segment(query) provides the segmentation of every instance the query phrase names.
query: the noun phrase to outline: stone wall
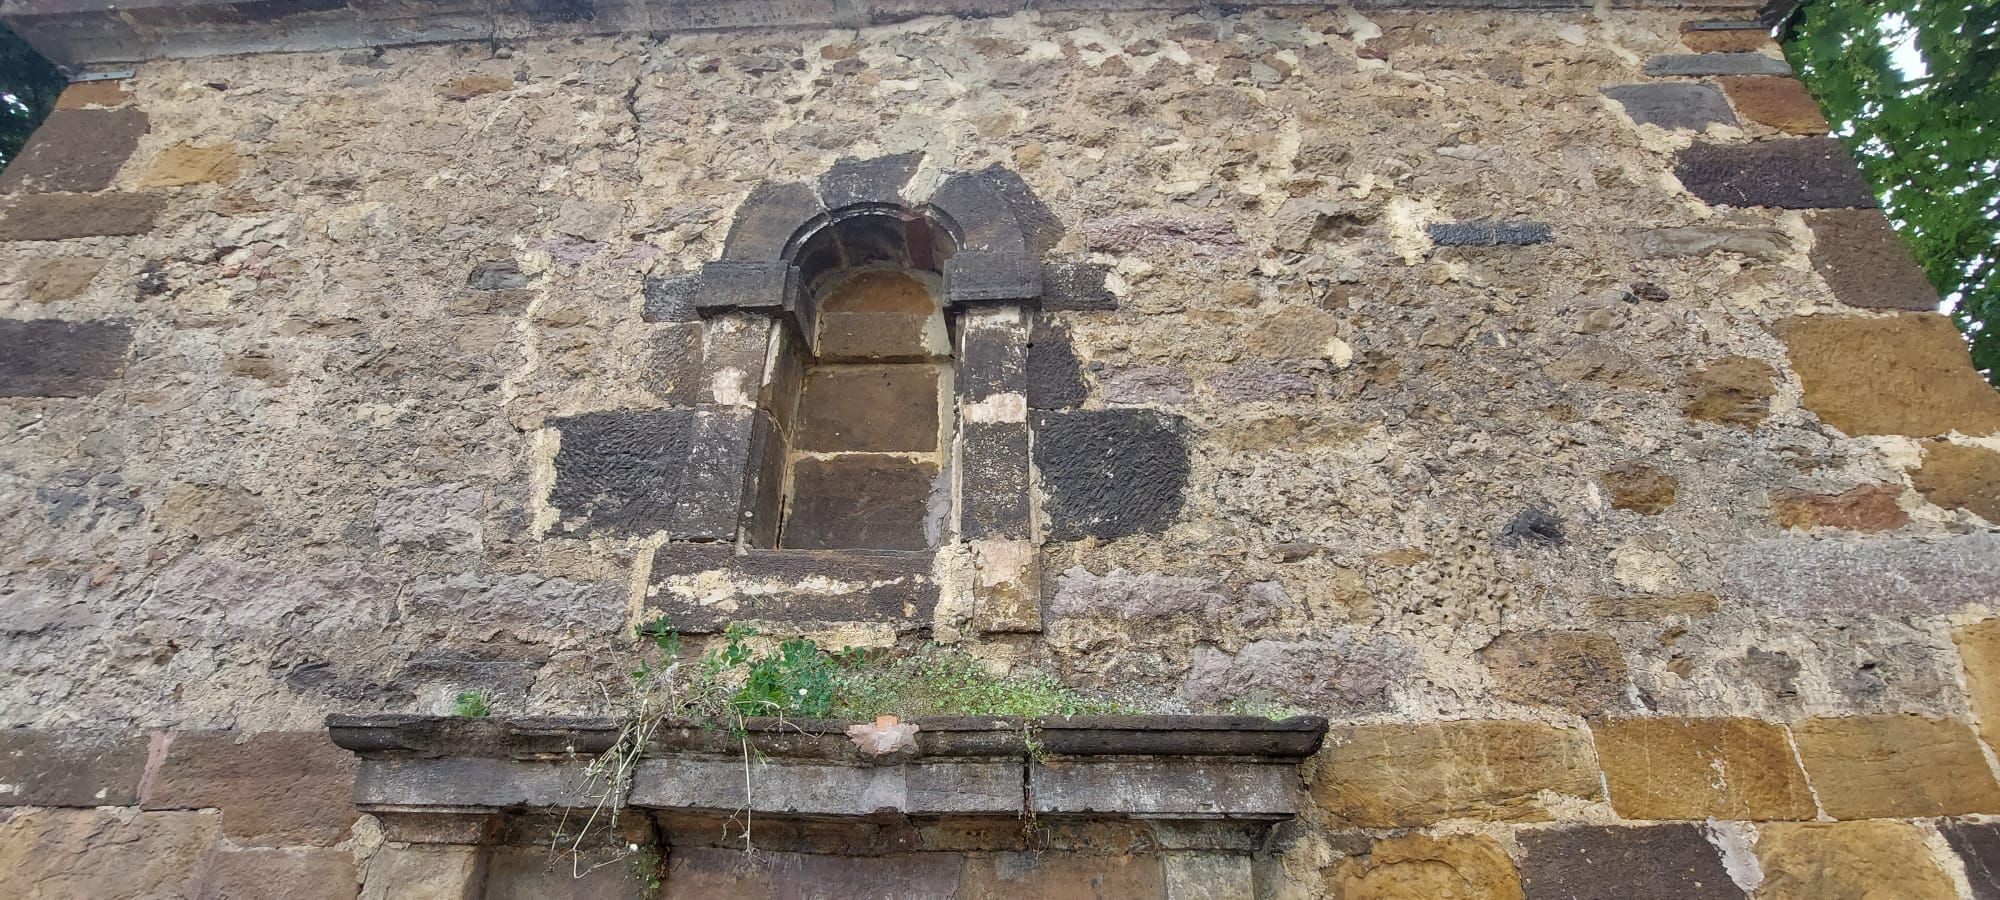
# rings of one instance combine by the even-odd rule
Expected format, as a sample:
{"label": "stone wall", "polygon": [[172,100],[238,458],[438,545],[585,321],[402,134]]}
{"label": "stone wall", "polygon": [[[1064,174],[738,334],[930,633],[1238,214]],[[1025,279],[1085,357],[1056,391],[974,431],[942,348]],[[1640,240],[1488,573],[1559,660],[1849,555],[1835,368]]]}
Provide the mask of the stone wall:
{"label": "stone wall", "polygon": [[[338,802],[350,777],[310,733],[328,712],[448,712],[458,691],[483,690],[505,714],[596,714],[621,677],[632,625],[666,608],[808,632],[831,645],[962,641],[998,667],[1037,668],[1162,712],[1288,707],[1334,718],[1329,745],[1306,769],[1311,803],[1257,864],[1260,891],[1282,897],[1661,895],[1823,897],[1878,883],[1911,897],[2000,897],[1990,731],[2000,719],[1999,405],[1816,112],[1754,32],[1680,30],[1692,13],[1636,11],[1356,12],[1303,6],[1235,12],[1036,12],[970,20],[930,17],[872,27],[516,40],[144,63],[129,80],[75,86],[0,186],[0,547],[1,883],[18,896],[230,895],[241,872],[285,871],[376,892],[429,865]],[[761,184],[817,184],[838,162],[916,153],[911,197],[972,173],[1008,172],[1038,207],[1043,292],[1021,364],[1036,480],[1034,541],[955,543],[923,558],[736,556],[715,539],[702,434],[749,434],[745,373],[765,379],[770,320],[742,310],[694,316],[674,287],[718,258],[745,201]],[[984,891],[1027,869],[981,861]],[[620,490],[651,498],[645,509],[601,504]]]}

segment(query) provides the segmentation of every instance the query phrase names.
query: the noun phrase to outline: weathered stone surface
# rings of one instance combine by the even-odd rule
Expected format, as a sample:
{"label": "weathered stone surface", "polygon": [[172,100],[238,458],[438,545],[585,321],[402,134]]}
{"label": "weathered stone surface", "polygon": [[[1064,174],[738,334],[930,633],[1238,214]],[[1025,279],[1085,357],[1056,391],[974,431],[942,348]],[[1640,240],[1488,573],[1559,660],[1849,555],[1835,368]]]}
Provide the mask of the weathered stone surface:
{"label": "weathered stone surface", "polygon": [[1622,106],[1627,116],[1639,125],[1653,125],[1668,129],[1690,129],[1699,131],[1712,124],[1736,124],[1736,119],[1721,91],[1710,85],[1693,83],[1652,83],[1621,85],[1603,88],[1602,93]]}
{"label": "weathered stone surface", "polygon": [[2000,523],[2000,454],[1983,447],[1932,441],[1925,446],[1923,466],[1910,473],[1912,484],[1932,503],[1942,507],[1970,512],[1990,522]]}
{"label": "weathered stone surface", "polygon": [[1978,823],[1958,821],[1939,823],[1939,829],[1947,842],[1963,863],[1967,882],[1974,900],[1995,900],[2000,897],[2000,823]]}
{"label": "weathered stone surface", "polygon": [[1769,416],[1770,399],[1776,394],[1776,372],[1770,365],[1758,360],[1739,357],[1726,357],[1711,362],[1699,370],[1690,373],[1685,388],[1684,414],[1694,419],[1745,428],[1754,429]]}
{"label": "weathered stone surface", "polygon": [[560,434],[560,445],[555,462],[556,478],[547,502],[569,520],[565,527],[638,534],[672,529],[674,504],[687,483],[689,457],[693,454],[694,412],[683,410],[586,413],[550,421]]}
{"label": "weathered stone surface", "polygon": [[1043,630],[1041,604],[1041,571],[1038,547],[1029,541],[975,540],[969,542],[974,556],[975,576],[973,585],[975,629],[984,634],[1003,633],[1037,633]]}
{"label": "weathered stone surface", "polygon": [[1287,816],[1295,813],[1299,784],[1296,768],[1288,763],[1247,762],[1224,759],[1153,759],[1141,760],[1030,762],[1029,783],[1035,814],[1070,814],[1109,813],[1160,817],[1261,816]]}
{"label": "weathered stone surface", "polygon": [[1719,608],[1719,600],[1714,594],[1706,592],[1670,594],[1594,597],[1586,601],[1587,609],[1596,617],[1617,621],[1656,621],[1675,616],[1702,617],[1715,613]]}
{"label": "weathered stone surface", "polygon": [[262,503],[253,495],[239,487],[223,485],[176,484],[166,487],[159,507],[153,511],[153,523],[172,536],[190,535],[206,540],[237,532],[251,525],[265,513]]}
{"label": "weathered stone surface", "polygon": [[142,807],[149,810],[220,808],[224,832],[238,844],[258,846],[329,845],[343,841],[357,816],[352,799],[356,759],[331,743],[323,731],[316,731],[239,734],[231,732],[182,732],[173,736],[159,770],[149,779]]}
{"label": "weathered stone surface", "polygon": [[59,110],[49,115],[0,174],[0,191],[81,192],[100,191],[110,186],[116,174],[150,128],[148,116],[135,108],[108,110]]}
{"label": "weathered stone surface", "polygon": [[294,849],[231,849],[218,852],[209,860],[201,879],[200,900],[259,900],[282,896],[288,900],[354,900],[357,894],[357,877],[352,853],[344,850],[298,848]]}
{"label": "weathered stone surface", "polygon": [[1696,825],[1660,825],[1633,827],[1584,827],[1525,830],[1518,834],[1521,850],[1520,873],[1527,897],[1536,900],[1595,900],[1607,897],[1675,898],[1679,900],[1742,900],[1746,893],[1735,885],[1716,850]]}
{"label": "weathered stone surface", "polygon": [[52,319],[21,320],[0,318],[0,392],[0,397],[86,397],[100,393],[122,376],[133,336],[130,323],[104,320],[75,322]]}
{"label": "weathered stone surface", "polygon": [[997,881],[983,868],[989,890],[961,885],[962,856],[954,853],[908,853],[882,857],[859,857],[770,852],[747,854],[740,850],[683,846],[675,847],[668,862],[664,898],[670,900],[760,900],[765,898],[860,897],[883,893],[885,884],[908,897],[1012,897],[1017,889],[1033,889],[1031,873],[1036,862],[1033,854],[1017,854],[1025,859],[1004,883]]}
{"label": "weathered stone surface", "polygon": [[374,514],[380,542],[446,552],[477,553],[483,548],[484,490],[476,486],[448,484],[396,489],[383,496],[375,505]]}
{"label": "weathered stone surface", "polygon": [[792,502],[780,539],[782,547],[802,549],[840,549],[921,550],[934,545],[939,523],[932,521],[931,500],[940,473],[936,463],[870,455],[799,459],[794,466]]}
{"label": "weathered stone surface", "polygon": [[1494,696],[1506,701],[1537,706],[1551,706],[1581,714],[1597,713],[1626,708],[1628,687],[1626,666],[1617,642],[1608,634],[1577,631],[1525,631],[1503,633],[1478,651],[1478,658],[1495,681]]}
{"label": "weathered stone surface", "polygon": [[1058,324],[1037,323],[1027,349],[1026,370],[1027,402],[1031,409],[1066,409],[1080,406],[1088,394],[1068,329]]}
{"label": "weathered stone surface", "polygon": [[1250,642],[1233,655],[1205,646],[1197,648],[1182,692],[1190,701],[1218,706],[1233,700],[1276,697],[1325,713],[1340,714],[1381,711],[1391,708],[1390,687],[1417,668],[1417,649],[1402,638],[1385,634],[1363,639],[1345,631],[1335,631],[1318,640],[1300,642],[1264,640]]}
{"label": "weathered stone surface", "polygon": [[791,237],[811,219],[823,211],[823,206],[810,187],[799,183],[766,182],[757,185],[748,195],[736,212],[723,248],[722,259],[728,261],[776,261],[782,258],[784,247]]}
{"label": "weathered stone surface", "polygon": [[1626,462],[1613,467],[1600,476],[1600,481],[1608,494],[1613,508],[1630,510],[1644,515],[1656,515],[1666,510],[1675,501],[1678,485],[1674,478],[1649,465],[1637,462]]}
{"label": "weathered stone surface", "polygon": [[1836,494],[1821,494],[1798,490],[1780,490],[1771,492],[1772,514],[1774,522],[1785,528],[1807,529],[1822,526],[1872,533],[1896,529],[1908,524],[1909,516],[1897,502],[1903,491],[1901,484],[1882,483],[1859,485]]}
{"label": "weathered stone surface", "polygon": [[[915,815],[968,814],[1018,815],[1024,806],[1023,770],[1017,761],[937,762],[881,766],[855,766],[793,762],[758,763],[749,772],[755,790],[746,790],[744,765],[739,760],[682,758],[644,761],[635,776],[630,801],[634,806],[729,811],[747,808],[761,814],[865,816],[885,811]],[[1043,802],[1043,790],[1037,789],[1037,802]]]}
{"label": "weathered stone surface", "polygon": [[487,861],[482,900],[645,900],[655,895],[648,887],[649,873],[642,871],[641,857],[624,855],[609,849],[583,854],[579,860],[550,853],[546,846],[496,849]]}
{"label": "weathered stone surface", "polygon": [[1131,366],[1113,369],[1100,373],[1098,378],[1106,402],[1113,404],[1183,404],[1191,398],[1192,380],[1185,370],[1164,366]]}
{"label": "weathered stone surface", "polygon": [[1044,412],[1036,416],[1034,454],[1049,518],[1049,537],[1055,540],[1076,540],[1088,536],[1107,540],[1135,533],[1165,531],[1180,514],[1190,471],[1186,422],[1179,417],[1136,408],[1092,411]]}
{"label": "weathered stone surface", "polygon": [[922,153],[906,153],[867,159],[845,157],[837,161],[819,180],[820,197],[827,208],[834,210],[861,203],[897,204],[903,202],[903,191],[923,160]]}
{"label": "weathered stone surface", "polygon": [[1674,54],[1655,56],[1647,60],[1642,69],[1645,75],[1656,77],[1717,76],[1737,75],[1788,76],[1793,71],[1782,58],[1751,52],[1716,52],[1718,53]]}
{"label": "weathered stone surface", "polygon": [[1769,34],[1769,29],[1760,23],[1730,21],[1726,22],[1689,22],[1682,25],[1680,36],[1683,44],[1689,49],[1698,53],[1745,52],[1776,48],[1776,43]]}
{"label": "weathered stone surface", "polygon": [[1905,314],[1881,318],[1818,316],[1789,319],[1778,329],[1792,366],[1803,386],[1803,404],[1827,424],[1850,435],[1900,434],[1925,438],[1956,430],[1976,437],[2000,431],[2000,395],[1973,370],[1963,337],[1945,317],[1932,314]]}
{"label": "weathered stone surface", "polygon": [[1703,255],[1716,252],[1729,252],[1757,259],[1774,260],[1783,258],[1789,251],[1790,242],[1784,232],[1775,229],[1708,226],[1686,226],[1635,231],[1631,233],[1631,242],[1640,255],[1652,258],[1668,258]]}
{"label": "weathered stone surface", "polygon": [[698,274],[673,276],[648,276],[643,283],[644,304],[641,317],[650,322],[690,322],[698,320],[696,296],[702,291],[702,276]]}
{"label": "weathered stone surface", "polygon": [[1814,267],[1843,304],[1865,308],[1934,311],[1939,307],[1939,296],[1905,244],[1881,212],[1874,210],[1817,210],[1805,217],[1814,237],[1811,257]]}
{"label": "weathered stone surface", "polygon": [[1968,699],[1981,736],[1989,746],[2000,745],[2000,619],[1988,619],[1957,628],[1953,633],[1964,672]]}
{"label": "weathered stone surface", "polygon": [[1117,298],[1106,285],[1110,270],[1108,266],[1084,262],[1057,259],[1045,261],[1042,268],[1042,309],[1052,311],[1110,311],[1117,309]]}
{"label": "weathered stone surface", "polygon": [[1473,221],[1469,222],[1434,224],[1426,226],[1427,233],[1435,245],[1440,247],[1475,246],[1531,245],[1553,241],[1552,229],[1547,224],[1534,222],[1493,222]]}
{"label": "weathered stone surface", "polygon": [[1456,818],[1533,822],[1550,818],[1543,794],[1596,800],[1601,792],[1588,734],[1580,729],[1560,729],[1540,722],[1467,720],[1416,725],[1400,724],[1337,726],[1330,731],[1310,777],[1313,799],[1338,821],[1361,827],[1415,827]]}
{"label": "weathered stone surface", "polygon": [[62,110],[96,108],[108,109],[120,107],[131,100],[132,95],[121,80],[99,80],[73,83],[66,86],[58,97],[56,108]]}
{"label": "weathered stone surface", "polygon": [[473,846],[419,846],[399,847],[391,845],[380,848],[369,859],[362,877],[364,884],[359,900],[460,900],[483,892],[484,848]]}
{"label": "weathered stone surface", "polygon": [[122,236],[142,234],[152,230],[155,218],[165,205],[163,196],[149,193],[106,193],[102,194],[57,194],[16,196],[0,208],[0,241],[46,241],[98,236]]}
{"label": "weathered stone surface", "polygon": [[[526,275],[512,259],[480,263],[472,269],[467,278],[467,286],[472,289],[486,291],[523,289],[532,283],[532,276]],[[650,301],[653,279],[647,279],[647,295]]]}
{"label": "weathered stone surface", "polygon": [[938,596],[932,554],[894,551],[753,550],[739,556],[727,545],[669,543],[655,552],[646,602],[670,616],[678,629],[695,633],[719,632],[731,622],[881,622],[910,627],[928,627]]}
{"label": "weathered stone surface", "polygon": [[1892,896],[1902,900],[1954,900],[1960,894],[1937,864],[1920,831],[1910,824],[1888,821],[1830,823],[1779,823],[1761,827],[1755,851],[1764,879],[1756,894],[1759,900],[1859,900],[1879,896]]}
{"label": "weathered stone surface", "polygon": [[930,196],[930,202],[950,215],[964,232],[964,247],[968,249],[1024,253],[1032,258],[1046,252],[1061,238],[1064,230],[1060,221],[1017,173],[997,163],[975,172],[955,172],[947,176]]}
{"label": "weathered stone surface", "polygon": [[1350,856],[1329,871],[1325,888],[1335,900],[1522,900],[1522,885],[1508,854],[1492,838],[1475,835],[1434,836],[1412,834],[1375,841],[1364,856]]}
{"label": "weathered stone surface", "polygon": [[1679,153],[1675,173],[1684,187],[1701,200],[1714,205],[1747,207],[1758,206],[1794,209],[1855,207],[1871,208],[1877,205],[1873,193],[1850,154],[1833,138],[1805,137],[1738,145],[1698,143]]}
{"label": "weathered stone surface", "polygon": [[147,758],[148,736],[138,732],[123,732],[12,728],[0,730],[0,806],[61,806],[72,807],[127,806],[138,803],[138,788]]}
{"label": "weathered stone surface", "polygon": [[1233,224],[1225,219],[1214,217],[1188,217],[1142,214],[1125,214],[1085,221],[1082,230],[1087,247],[1094,252],[1117,254],[1137,254],[1187,253],[1202,256],[1231,255],[1242,252],[1246,243]]}
{"label": "weathered stone surface", "polygon": [[438,92],[440,97],[450,101],[463,102],[479,96],[512,90],[515,84],[513,79],[505,76],[477,74],[459,77],[444,85]]}
{"label": "weathered stone surface", "polygon": [[1816,814],[1813,798],[1781,726],[1744,718],[1661,718],[1594,719],[1590,724],[1613,806],[1623,818],[1644,820],[1727,819],[1767,820],[1810,819]]}
{"label": "weathered stone surface", "polygon": [[[1000,397],[1010,404],[1017,402],[1024,404],[1027,393],[1027,329],[1022,311],[1009,312],[983,311],[962,316],[958,328],[960,343],[955,383],[961,403],[978,402]],[[1025,411],[1018,413],[1021,421],[1025,421]]]}
{"label": "weathered stone surface", "polygon": [[1743,117],[1757,123],[1773,127],[1794,135],[1818,135],[1827,133],[1828,127],[1815,100],[1800,81],[1792,78],[1751,76],[1731,76],[1718,79],[1730,102]]}
{"label": "weathered stone surface", "polygon": [[963,426],[960,450],[960,537],[966,540],[1027,540],[1031,535],[1029,480],[1030,441],[1027,423],[994,423],[968,422]]}
{"label": "weathered stone surface", "polygon": [[68,299],[84,292],[104,266],[103,259],[85,257],[58,257],[29,261],[19,275],[26,298],[32,302],[44,303]]}
{"label": "weathered stone surface", "polygon": [[226,143],[212,147],[203,147],[183,143],[170,146],[159,155],[138,183],[139,188],[168,188],[230,181],[237,177],[242,167],[242,159],[237,153],[234,145]]}
{"label": "weathered stone surface", "polygon": [[1797,538],[1749,542],[1725,550],[1718,557],[1724,597],[1787,614],[1812,618],[1830,614],[1899,616],[1944,614],[2000,591],[2000,535],[1972,534],[1937,540],[1892,539],[1820,540]]}
{"label": "weathered stone surface", "polygon": [[1824,812],[1837,819],[1916,817],[2000,812],[2000,783],[1996,783],[1972,730],[1962,722],[1911,715],[1811,719],[1793,728],[1798,751]]}
{"label": "weathered stone surface", "polygon": [[220,817],[210,812],[155,812],[132,814],[125,810],[41,809],[0,814],[0,895],[27,898],[87,898],[111,900],[194,896],[202,861],[216,840]]}
{"label": "weathered stone surface", "polygon": [[1234,404],[1312,398],[1318,391],[1309,376],[1296,372],[1285,371],[1267,363],[1245,363],[1226,367],[1206,378],[1210,390],[1222,401]]}
{"label": "weathered stone surface", "polygon": [[800,401],[800,423],[796,448],[806,452],[934,452],[939,446],[939,376],[937,367],[925,364],[892,364],[884,365],[820,365],[810,369]]}

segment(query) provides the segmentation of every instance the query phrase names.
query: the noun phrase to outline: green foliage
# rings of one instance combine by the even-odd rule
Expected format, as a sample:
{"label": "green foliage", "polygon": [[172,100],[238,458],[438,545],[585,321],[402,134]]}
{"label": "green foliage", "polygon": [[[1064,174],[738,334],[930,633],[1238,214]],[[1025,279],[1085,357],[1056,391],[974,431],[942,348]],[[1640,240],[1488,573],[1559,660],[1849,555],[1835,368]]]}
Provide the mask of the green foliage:
{"label": "green foliage", "polygon": [[1089,698],[1051,676],[1039,674],[990,675],[978,659],[962,650],[932,646],[894,659],[850,654],[839,678],[834,716],[864,719],[883,713],[909,717],[932,715],[977,715],[1034,717],[1124,713],[1132,710],[1113,701]]}
{"label": "green foliage", "polygon": [[51,64],[11,30],[0,24],[0,166],[12,160],[30,135],[48,114],[65,84],[65,79]]}
{"label": "green foliage", "polygon": [[460,692],[455,699],[454,714],[458,716],[471,717],[486,717],[491,713],[487,698],[484,694],[476,692]]}
{"label": "green foliage", "polygon": [[[2000,385],[2000,181],[2000,0],[1808,0],[1791,22],[1785,52],[1821,104],[1836,134],[1855,152],[1887,210],[1932,281],[1944,293],[1956,322],[1968,334],[1975,365]],[[1922,55],[1924,72],[1904,72],[1895,65],[1890,47],[1907,43]]]}

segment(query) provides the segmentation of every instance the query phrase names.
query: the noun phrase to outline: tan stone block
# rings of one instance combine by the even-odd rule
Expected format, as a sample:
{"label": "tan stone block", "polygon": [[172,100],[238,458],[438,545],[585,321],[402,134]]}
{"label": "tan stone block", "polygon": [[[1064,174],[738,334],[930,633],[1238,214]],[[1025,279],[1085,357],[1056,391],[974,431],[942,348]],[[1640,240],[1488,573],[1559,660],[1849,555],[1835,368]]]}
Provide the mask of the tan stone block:
{"label": "tan stone block", "polygon": [[1903,491],[1902,485],[1884,483],[1857,486],[1837,494],[1819,494],[1796,490],[1783,490],[1771,492],[1772,517],[1781,527],[1807,529],[1819,526],[1835,527],[1864,532],[1877,532],[1896,529],[1909,523],[1909,517],[1897,502]]}
{"label": "tan stone block", "polygon": [[1954,636],[1965,673],[1970,704],[1978,722],[1979,734],[1990,747],[2000,748],[2000,619],[1988,619],[1955,629]]}
{"label": "tan stone block", "polygon": [[1636,462],[1628,462],[1613,467],[1600,476],[1600,481],[1609,496],[1612,507],[1650,515],[1661,513],[1675,502],[1678,484],[1674,478],[1650,466]]}
{"label": "tan stone block", "polygon": [[1343,860],[1327,878],[1326,889],[1332,900],[1518,900],[1524,895],[1514,865],[1504,850],[1491,837],[1462,835],[1435,838],[1418,833],[1377,841],[1367,855]]}
{"label": "tan stone block", "polygon": [[20,276],[27,296],[31,301],[43,303],[72,298],[83,292],[103,267],[104,260],[85,257],[59,257],[33,261],[24,266]]}
{"label": "tan stone block", "polygon": [[38,809],[13,812],[0,821],[0,898],[135,898],[181,897],[190,895],[202,861],[216,840],[221,818],[212,812],[133,813],[128,810],[92,809]]}
{"label": "tan stone block", "polygon": [[1532,631],[1503,633],[1477,653],[1495,682],[1494,696],[1507,701],[1535,706],[1551,706],[1579,713],[1598,713],[1624,706],[1628,686],[1626,665],[1615,639],[1604,633],[1575,631]]}
{"label": "tan stone block", "polygon": [[2000,812],[2000,788],[1971,729],[1964,722],[1911,715],[1886,715],[1814,719],[1793,728],[1799,754],[1825,813],[1837,819],[1921,817]]}
{"label": "tan stone block", "polygon": [[1038,633],[1043,629],[1039,600],[1041,588],[1038,548],[1034,543],[1025,541],[972,541],[971,545],[976,573],[973,586],[975,604],[974,625],[982,633]]}
{"label": "tan stone block", "polygon": [[1059,852],[1010,852],[966,857],[957,891],[953,896],[965,900],[1023,900],[1027,898],[1047,898],[1051,900],[1117,900],[1121,898],[1155,898],[1165,896],[1166,876],[1160,855],[1150,853],[1101,855]]}
{"label": "tan stone block", "polygon": [[1804,405],[1827,424],[1850,435],[1898,434],[1928,438],[1955,430],[1970,435],[1986,435],[2000,430],[2000,394],[1973,369],[1962,334],[1942,315],[1924,313],[1881,317],[1815,316],[1790,319],[1778,328],[1791,364],[1803,385]]}
{"label": "tan stone block", "polygon": [[512,90],[516,84],[512,78],[494,75],[469,75],[454,80],[443,86],[438,93],[447,100],[464,101],[487,94]]}
{"label": "tan stone block", "polygon": [[1723,76],[1718,79],[1726,95],[1738,114],[1744,118],[1797,135],[1825,134],[1829,129],[1817,103],[1803,83],[1793,78],[1770,76]]}
{"label": "tan stone block", "polygon": [[1965,510],[1994,523],[2000,523],[2000,454],[1986,448],[1939,442],[1925,446],[1923,465],[1911,474],[1912,484],[1932,503],[1944,508]]}
{"label": "tan stone block", "polygon": [[261,900],[280,897],[286,900],[354,900],[359,889],[352,855],[349,851],[326,849],[231,849],[214,854],[201,881],[200,900]]}
{"label": "tan stone block", "polygon": [[1781,726],[1743,718],[1624,718],[1593,721],[1590,726],[1605,774],[1611,805],[1624,818],[1644,820],[1739,819],[1761,820],[1810,819],[1816,813],[1811,793]]}
{"label": "tan stone block", "polygon": [[244,733],[219,732],[185,732],[174,736],[158,772],[152,776],[140,804],[147,809],[221,808],[225,832],[240,844],[264,846],[337,843],[343,839],[358,816],[352,802],[356,759],[330,742],[323,731]]}
{"label": "tan stone block", "polygon": [[1681,32],[1682,43],[1691,51],[1699,53],[1724,52],[1753,52],[1775,47],[1775,42],[1766,29],[1696,29],[1684,25]]}
{"label": "tan stone block", "polygon": [[56,108],[62,110],[93,108],[115,108],[123,105],[131,100],[132,94],[126,90],[121,80],[101,80],[97,81],[73,83],[64,88],[57,101]]}
{"label": "tan stone block", "polygon": [[364,871],[360,900],[471,900],[481,895],[484,861],[481,848],[470,846],[414,846],[403,848],[384,846],[370,858]]}
{"label": "tan stone block", "polygon": [[240,173],[242,160],[231,143],[205,148],[183,143],[169,147],[158,156],[140,183],[141,188],[175,187],[232,180]]}
{"label": "tan stone block", "polygon": [[1690,373],[1685,389],[1687,399],[1682,411],[1689,418],[1750,429],[1759,425],[1769,415],[1769,401],[1775,394],[1775,369],[1762,361],[1739,357],[1726,357],[1709,363],[1699,371]]}
{"label": "tan stone block", "polygon": [[1593,800],[1600,796],[1599,777],[1586,732],[1530,721],[1474,720],[1413,725],[1393,724],[1348,726],[1333,728],[1316,762],[1311,792],[1315,801],[1343,822],[1366,827],[1411,827],[1457,818],[1515,821],[1548,820],[1543,793]]}
{"label": "tan stone block", "polygon": [[1953,900],[1960,895],[1935,860],[1920,831],[1910,824],[1886,821],[1836,823],[1779,823],[1762,826],[1755,852],[1765,877],[1756,895],[1759,900]]}

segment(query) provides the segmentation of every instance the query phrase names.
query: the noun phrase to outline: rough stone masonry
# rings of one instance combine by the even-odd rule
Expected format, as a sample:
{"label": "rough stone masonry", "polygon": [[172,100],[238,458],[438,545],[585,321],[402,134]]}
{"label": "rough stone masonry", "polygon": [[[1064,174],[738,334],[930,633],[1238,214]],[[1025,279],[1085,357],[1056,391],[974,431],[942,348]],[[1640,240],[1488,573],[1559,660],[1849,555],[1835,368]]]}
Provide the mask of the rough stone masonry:
{"label": "rough stone masonry", "polygon": [[[111,11],[23,0],[0,17],[80,76],[0,184],[0,894],[24,897],[860,896],[896,884],[909,896],[2000,898],[2000,533],[2000,403],[1747,4],[1010,2],[979,0],[527,0],[517,3],[169,2]],[[470,689],[508,716],[605,714],[638,622],[665,611],[703,634],[738,621],[836,646],[961,645],[999,670],[1038,671],[1159,713],[1297,710],[1333,720],[1288,821],[1257,846],[1173,846],[1104,832],[1058,853],[1000,849],[943,823],[919,852],[861,855],[807,827],[762,866],[666,823],[657,888],[622,864],[577,880],[506,834],[389,832],[353,807],[354,760],[320,726],[329,713],[445,714]],[[786,547],[785,516],[813,500],[789,477],[820,274],[856,261],[935,273],[952,349],[927,416],[952,442],[896,495],[929,529],[878,549]]]}

